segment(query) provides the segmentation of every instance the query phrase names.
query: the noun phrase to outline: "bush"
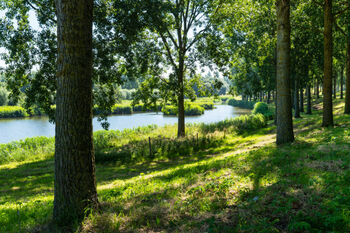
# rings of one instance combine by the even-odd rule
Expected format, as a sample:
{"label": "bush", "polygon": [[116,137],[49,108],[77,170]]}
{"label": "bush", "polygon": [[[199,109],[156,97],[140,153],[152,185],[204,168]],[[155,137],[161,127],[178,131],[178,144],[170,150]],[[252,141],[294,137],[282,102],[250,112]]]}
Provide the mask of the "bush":
{"label": "bush", "polygon": [[11,118],[24,117],[28,116],[28,115],[24,108],[17,106],[1,106],[0,109],[0,118]]}
{"label": "bush", "polygon": [[118,105],[114,105],[112,108],[111,114],[132,114],[133,112],[132,107],[129,105],[120,105],[116,104]]}
{"label": "bush", "polygon": [[264,115],[269,112],[269,109],[267,104],[262,102],[257,102],[254,106],[254,108],[252,112],[252,114],[256,114],[260,113]]}
{"label": "bush", "polygon": [[257,114],[259,113],[264,115],[268,120],[273,119],[274,115],[274,112],[270,110],[267,104],[262,102],[257,102],[259,103],[256,103],[252,112],[253,114]]}
{"label": "bush", "polygon": [[166,115],[175,115],[173,116],[177,115],[178,111],[178,108],[175,106],[169,105],[167,105],[163,107],[162,110],[163,114]]}
{"label": "bush", "polygon": [[199,103],[198,104],[206,110],[210,110],[214,109],[214,103],[212,102],[202,102],[204,103],[201,102]]}
{"label": "bush", "polygon": [[230,105],[234,107],[237,107],[249,109],[253,109],[256,102],[252,101],[237,100],[233,98],[232,98],[228,100],[228,105]]}
{"label": "bush", "polygon": [[[185,106],[185,115],[188,116],[193,116],[200,115],[204,114],[205,109],[198,104],[194,103],[187,103],[186,101]],[[168,105],[162,108],[162,113],[163,111],[164,115],[177,115],[178,113],[178,107],[170,105]]]}

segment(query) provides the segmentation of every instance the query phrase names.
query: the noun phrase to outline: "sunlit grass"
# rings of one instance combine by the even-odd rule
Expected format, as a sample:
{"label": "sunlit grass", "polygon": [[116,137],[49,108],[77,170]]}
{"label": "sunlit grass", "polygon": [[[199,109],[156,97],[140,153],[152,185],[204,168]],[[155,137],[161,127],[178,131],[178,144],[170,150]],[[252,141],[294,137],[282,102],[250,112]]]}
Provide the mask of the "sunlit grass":
{"label": "sunlit grass", "polygon": [[[220,131],[215,134],[222,142],[212,146],[173,158],[162,158],[131,163],[123,163],[116,161],[97,165],[97,186],[101,209],[97,212],[89,212],[83,224],[76,230],[83,232],[310,232],[350,232],[350,145],[350,116],[342,115],[342,102],[337,99],[335,106],[335,128],[320,128],[322,117],[321,112],[315,112],[310,116],[303,114],[301,119],[295,119],[296,142],[282,147],[275,147],[274,128],[271,121],[267,128],[240,135],[236,134],[232,131]],[[0,166],[0,232],[16,232],[20,231],[55,232],[47,226],[52,214],[53,192],[53,160],[44,158],[37,161],[15,162]],[[142,133],[132,131],[123,133],[123,140],[112,136],[104,142],[115,147],[128,143],[139,135],[145,139],[159,135],[173,138],[176,134],[176,126],[141,128]],[[200,126],[188,126],[188,135],[196,136]],[[101,148],[105,145],[101,140]],[[206,135],[200,133],[199,137]]]}

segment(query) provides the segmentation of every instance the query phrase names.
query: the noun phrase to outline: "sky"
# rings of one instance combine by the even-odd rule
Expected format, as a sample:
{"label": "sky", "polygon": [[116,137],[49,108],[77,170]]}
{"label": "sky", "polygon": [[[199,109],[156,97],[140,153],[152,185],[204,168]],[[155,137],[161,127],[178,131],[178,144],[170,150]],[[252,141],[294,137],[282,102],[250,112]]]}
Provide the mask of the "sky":
{"label": "sky", "polygon": [[[35,15],[34,11],[30,11],[29,14],[29,21],[32,27],[37,30],[38,28],[39,30],[39,25]],[[4,62],[1,58],[0,56],[0,67],[5,67],[5,63]],[[4,18],[5,17],[5,13],[4,11],[0,11],[0,18]],[[4,48],[1,48],[0,46],[0,53],[4,53],[5,52]]]}

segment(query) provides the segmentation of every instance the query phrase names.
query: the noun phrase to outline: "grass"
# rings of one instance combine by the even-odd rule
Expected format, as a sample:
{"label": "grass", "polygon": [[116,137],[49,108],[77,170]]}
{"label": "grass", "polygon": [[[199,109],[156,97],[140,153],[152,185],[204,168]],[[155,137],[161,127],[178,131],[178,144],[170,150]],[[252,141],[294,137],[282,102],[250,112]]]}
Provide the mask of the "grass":
{"label": "grass", "polygon": [[[219,130],[214,134],[221,142],[204,149],[184,153],[172,158],[168,157],[128,163],[117,161],[97,164],[97,186],[101,209],[97,212],[89,212],[82,225],[77,227],[77,232],[350,232],[350,226],[350,135],[350,117],[342,114],[343,103],[339,99],[335,103],[335,116],[336,128],[321,128],[321,111],[315,111],[312,116],[302,115],[301,119],[295,120],[296,142],[279,148],[274,145],[275,136],[274,127],[271,123],[265,128],[239,135],[231,131]],[[56,232],[47,225],[51,217],[53,200],[53,159],[43,158],[35,161],[14,162],[0,165],[0,232]],[[112,146],[107,153],[112,153],[114,147],[127,143],[139,134],[145,138],[164,133],[165,137],[175,136],[176,126],[166,126],[169,128],[159,128],[139,129],[143,132],[125,132],[122,140],[112,135],[99,145],[104,148],[105,143]],[[189,135],[195,135],[199,128],[192,125],[189,129]]]}

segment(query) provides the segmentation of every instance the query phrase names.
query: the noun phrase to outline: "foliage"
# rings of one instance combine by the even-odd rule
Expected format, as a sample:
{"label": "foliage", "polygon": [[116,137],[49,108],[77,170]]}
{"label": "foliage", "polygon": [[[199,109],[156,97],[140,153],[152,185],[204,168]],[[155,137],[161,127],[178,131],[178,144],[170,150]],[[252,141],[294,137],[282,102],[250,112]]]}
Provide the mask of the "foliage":
{"label": "foliage", "polygon": [[0,106],[5,106],[7,105],[9,100],[8,101],[8,96],[9,94],[7,90],[5,88],[1,87],[0,88]]}
{"label": "foliage", "polygon": [[259,114],[259,113],[263,115],[268,119],[270,120],[273,119],[275,112],[270,109],[268,104],[261,102],[257,102],[254,106],[254,108],[252,112],[252,114]]}
{"label": "foliage", "polygon": [[235,107],[245,108],[250,109],[254,109],[254,105],[257,103],[253,101],[239,100],[237,100],[233,98],[232,98],[230,99],[229,99],[227,104],[232,106]]}
{"label": "foliage", "polygon": [[[185,115],[189,116],[193,116],[200,115],[204,114],[205,109],[201,104],[191,103],[186,102],[185,105]],[[168,105],[167,105],[162,108],[162,113],[163,111],[164,115],[177,115],[178,113],[178,109],[176,106]],[[212,105],[205,103],[206,104],[202,104],[210,109],[210,107],[214,105]]]}
{"label": "foliage", "polygon": [[28,114],[24,108],[17,106],[0,106],[0,118],[13,118],[24,117],[28,116]]}

